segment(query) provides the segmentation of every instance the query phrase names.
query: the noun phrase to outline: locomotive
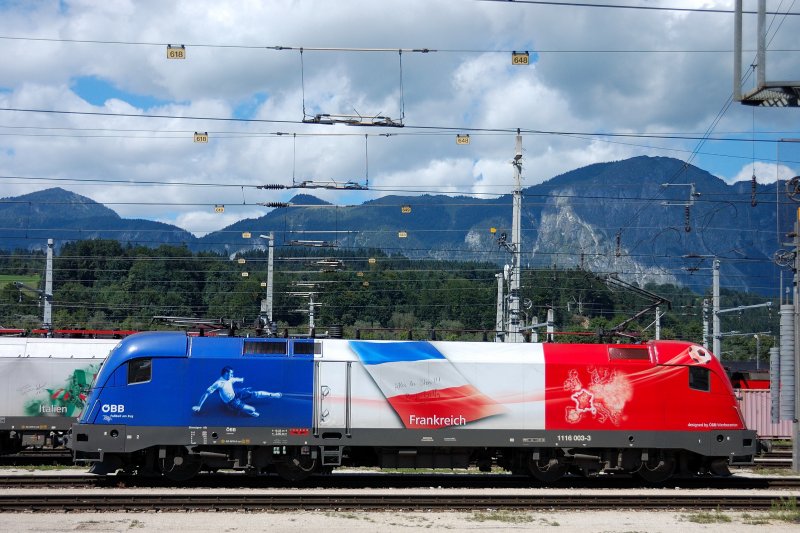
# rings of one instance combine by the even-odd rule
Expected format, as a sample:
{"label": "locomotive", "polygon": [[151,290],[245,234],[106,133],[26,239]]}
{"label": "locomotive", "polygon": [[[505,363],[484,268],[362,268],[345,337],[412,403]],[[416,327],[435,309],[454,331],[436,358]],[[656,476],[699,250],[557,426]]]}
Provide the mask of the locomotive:
{"label": "locomotive", "polygon": [[377,341],[301,338],[193,337],[180,333],[155,332],[135,334],[121,341],[102,365],[79,421],[72,428],[67,442],[77,462],[88,463],[95,474],[163,475],[175,481],[188,480],[202,470],[234,469],[254,474],[275,473],[292,482],[342,466],[369,466],[385,468],[477,468],[486,472],[494,466],[550,483],[569,473],[592,475],[602,472],[635,474],[647,482],[659,483],[675,475],[727,475],[729,464],[751,464],[757,445],[756,433],[745,428],[731,384],[718,360],[702,346],[680,341],[652,341],[642,344],[563,344],[420,341]]}
{"label": "locomotive", "polygon": [[0,424],[0,454],[13,454],[27,448],[57,448],[63,446],[63,438],[82,410],[91,384],[103,360],[120,339],[85,339],[0,337]]}

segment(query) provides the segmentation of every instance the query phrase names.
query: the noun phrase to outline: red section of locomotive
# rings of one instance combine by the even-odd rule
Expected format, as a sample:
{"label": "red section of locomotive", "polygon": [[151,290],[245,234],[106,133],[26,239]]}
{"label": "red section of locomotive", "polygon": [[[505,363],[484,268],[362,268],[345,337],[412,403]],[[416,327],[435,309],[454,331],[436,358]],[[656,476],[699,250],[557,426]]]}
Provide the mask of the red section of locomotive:
{"label": "red section of locomotive", "polygon": [[699,431],[744,428],[733,390],[721,365],[708,351],[696,345],[682,342],[657,341],[638,345],[568,345],[548,344],[544,346],[546,367],[546,428],[550,430],[579,431],[586,430],[630,430]]}

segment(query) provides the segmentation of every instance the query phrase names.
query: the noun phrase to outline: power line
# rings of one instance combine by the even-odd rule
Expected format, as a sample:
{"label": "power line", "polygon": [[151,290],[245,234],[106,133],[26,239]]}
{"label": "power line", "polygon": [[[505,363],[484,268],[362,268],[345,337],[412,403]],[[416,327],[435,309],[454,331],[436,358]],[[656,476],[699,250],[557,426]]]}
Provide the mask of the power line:
{"label": "power line", "polygon": [[[405,130],[419,129],[430,132],[432,130],[441,134],[450,134],[459,132],[484,133],[515,135],[519,132],[523,134],[536,135],[579,136],[593,138],[601,137],[682,140],[709,140],[729,142],[748,142],[775,143],[776,139],[759,139],[735,137],[709,137],[708,133],[701,134],[639,133],[585,132],[512,127],[506,128],[492,128],[428,125],[412,125],[404,125]],[[232,117],[189,116],[143,113],[139,114],[93,111],[79,111],[27,108],[0,107],[0,111],[62,115],[95,116],[129,118],[164,119],[240,123],[276,123],[302,125],[308,124],[300,120],[264,119]],[[386,136],[396,136],[401,134],[380,134]]]}
{"label": "power line", "polygon": [[[438,48],[414,47],[410,48],[372,47],[343,47],[339,46],[323,47],[292,45],[266,45],[220,44],[196,42],[183,42],[183,47],[276,51],[323,52],[368,53],[410,53],[427,54],[431,53],[460,54],[509,54],[519,51],[514,49],[458,48]],[[164,47],[171,44],[166,42],[100,40],[37,37],[2,35],[0,40],[50,43],[111,45],[126,46]],[[531,49],[535,53],[559,54],[564,53],[598,54],[625,53],[732,53],[734,49],[655,49]],[[709,10],[685,8],[663,8],[640,6],[616,6],[620,8],[650,10],[719,13],[734,13],[730,10]],[[794,16],[800,13],[767,12],[768,15]],[[787,49],[775,49],[776,52],[794,52],[798,49],[789,48]],[[492,1],[512,2],[516,0],[474,0],[478,1]],[[607,6],[590,4],[585,7],[605,7]],[[744,14],[757,14],[753,11],[744,11]],[[567,4],[552,3],[556,5],[573,5]]]}
{"label": "power line", "polygon": [[[690,8],[663,6],[614,4],[581,2],[563,2],[543,0],[472,0],[478,2],[484,2],[514,4],[539,5],[565,7],[580,7],[610,9],[619,9],[649,11],[686,12],[699,13],[722,14],[734,14],[733,10],[706,8]],[[765,12],[769,15],[800,15],[800,13],[774,12]],[[750,15],[757,14],[757,11],[743,11],[741,13]]]}

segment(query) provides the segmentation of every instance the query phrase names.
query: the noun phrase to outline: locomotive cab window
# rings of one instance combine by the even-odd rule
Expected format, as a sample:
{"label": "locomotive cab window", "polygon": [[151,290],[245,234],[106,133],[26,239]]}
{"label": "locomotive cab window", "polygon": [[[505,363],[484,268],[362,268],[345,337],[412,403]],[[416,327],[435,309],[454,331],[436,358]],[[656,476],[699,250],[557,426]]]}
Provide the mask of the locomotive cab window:
{"label": "locomotive cab window", "polygon": [[147,358],[148,359],[137,359],[129,361],[128,366],[128,384],[133,384],[147,382],[151,380],[152,368],[151,359]]}
{"label": "locomotive cab window", "polygon": [[695,390],[707,392],[710,391],[710,373],[709,369],[701,367],[689,367],[689,388]]}

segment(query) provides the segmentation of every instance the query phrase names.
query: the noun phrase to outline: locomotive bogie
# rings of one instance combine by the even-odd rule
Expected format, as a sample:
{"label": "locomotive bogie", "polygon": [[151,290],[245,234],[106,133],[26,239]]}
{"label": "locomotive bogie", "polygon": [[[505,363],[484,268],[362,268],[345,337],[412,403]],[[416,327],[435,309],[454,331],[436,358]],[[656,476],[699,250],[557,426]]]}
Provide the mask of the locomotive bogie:
{"label": "locomotive bogie", "polygon": [[372,466],[384,468],[501,468],[549,483],[569,473],[591,476],[602,472],[634,474],[653,484],[675,475],[724,474],[728,463],[747,463],[755,453],[756,434],[744,428],[732,389],[719,362],[700,346],[677,342],[656,342],[640,345],[568,345],[363,341],[296,339],[190,338],[179,334],[138,334],[123,341],[100,372],[80,422],[73,427],[70,441],[76,460],[91,463],[98,474],[120,470],[161,474],[177,481],[203,470],[231,468],[252,473],[276,473],[292,482],[342,466]]}

